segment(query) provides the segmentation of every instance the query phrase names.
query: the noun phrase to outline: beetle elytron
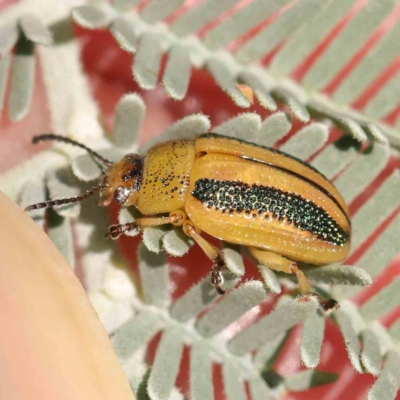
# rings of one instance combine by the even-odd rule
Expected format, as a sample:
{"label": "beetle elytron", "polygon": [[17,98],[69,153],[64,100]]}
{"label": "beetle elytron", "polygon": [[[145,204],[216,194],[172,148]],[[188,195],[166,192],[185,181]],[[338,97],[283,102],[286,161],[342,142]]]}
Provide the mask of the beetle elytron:
{"label": "beetle elytron", "polygon": [[319,265],[342,261],[349,252],[351,227],[348,209],[344,201],[332,183],[310,165],[279,151],[235,139],[214,134],[204,134],[192,140],[174,140],[158,144],[151,148],[145,157],[129,153],[121,161],[113,163],[87,147],[65,137],[51,134],[34,136],[33,143],[43,140],[54,140],[66,142],[83,148],[107,167],[99,185],[80,197],[48,201],[26,207],[26,211],[81,201],[99,191],[98,206],[107,206],[114,200],[123,207],[134,206],[145,216],[131,223],[110,226],[107,236],[116,239],[126,232],[152,226],[171,224],[182,227],[184,233],[196,241],[213,263],[211,270],[211,282],[219,293],[223,294],[221,269],[225,267],[224,257],[221,251],[200,235],[202,231],[221,240],[246,246],[255,259],[272,269],[296,275],[302,294],[311,294],[311,285],[295,261]]}

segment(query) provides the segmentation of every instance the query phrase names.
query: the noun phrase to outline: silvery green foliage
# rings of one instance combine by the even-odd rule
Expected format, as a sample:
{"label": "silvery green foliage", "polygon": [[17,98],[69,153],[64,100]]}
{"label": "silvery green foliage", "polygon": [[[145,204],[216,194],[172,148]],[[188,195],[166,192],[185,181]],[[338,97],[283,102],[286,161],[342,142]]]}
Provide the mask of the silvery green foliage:
{"label": "silvery green foliage", "polygon": [[[319,92],[332,80],[360,49],[375,28],[394,10],[396,0],[387,0],[377,3],[368,3],[359,10],[326,50],[309,69],[299,84],[284,77],[310,55],[321,40],[349,11],[354,1],[343,2],[310,0],[302,0],[291,4],[286,0],[274,1],[256,0],[242,7],[208,30],[201,40],[192,35],[230,9],[235,1],[220,1],[217,6],[211,1],[201,2],[189,7],[169,24],[164,24],[163,19],[171,15],[182,5],[180,1],[170,1],[160,14],[157,0],[153,0],[139,13],[132,13],[130,8],[121,12],[121,7],[83,6],[74,9],[73,17],[76,22],[87,28],[109,28],[123,50],[136,54],[133,67],[134,78],[143,89],[152,89],[156,84],[162,53],[169,56],[162,80],[166,91],[173,99],[182,100],[186,94],[192,65],[206,68],[218,84],[239,107],[247,108],[252,104],[239,89],[238,83],[244,83],[253,89],[256,98],[267,110],[276,111],[276,102],[285,104],[296,118],[303,122],[309,122],[311,113],[314,117],[328,118],[345,132],[361,142],[371,139],[383,143],[390,142],[393,146],[400,147],[399,132],[378,121],[394,110],[399,101],[399,80],[397,75],[388,81],[376,95],[372,97],[362,113],[356,111],[349,106],[368,86],[398,55],[398,26],[394,25],[346,78],[342,80],[330,98],[321,96]],[[248,40],[234,53],[229,53],[223,48],[238,39],[249,30],[274,14],[283,7],[287,8],[278,17]],[[253,65],[278,46],[282,45],[273,57],[268,70]]]}
{"label": "silvery green foliage", "polygon": [[[269,387],[268,371],[289,330],[300,323],[304,324],[300,350],[301,360],[307,368],[317,368],[323,341],[326,317],[313,297],[305,299],[284,296],[274,311],[242,330],[232,337],[224,335],[224,329],[262,303],[272,293],[278,294],[282,291],[280,277],[264,266],[259,266],[261,281],[238,282],[245,271],[240,247],[224,244],[223,249],[229,270],[225,274],[225,285],[229,290],[221,300],[208,281],[206,265],[204,279],[191,288],[178,300],[171,302],[169,295],[170,280],[165,255],[183,256],[193,244],[178,228],[157,227],[144,229],[138,257],[142,297],[134,300],[135,316],[107,323],[113,330],[112,341],[133,389],[138,391],[145,379],[148,393],[152,399],[167,398],[171,395],[184,345],[189,345],[194,358],[190,365],[190,376],[209,376],[213,361],[222,364],[223,378],[229,388],[227,395],[234,398],[244,395],[243,382],[248,381],[255,398],[266,398],[289,390],[296,391],[336,380],[335,375],[318,372],[283,378],[277,388]],[[328,285],[334,285],[335,296],[340,299],[341,309],[332,313],[330,318],[337,324],[342,332],[352,366],[359,373],[367,372],[379,377],[385,356],[398,348],[395,342],[377,326],[377,310],[391,311],[398,303],[390,300],[396,297],[389,286],[373,297],[359,309],[352,302],[344,300],[346,290],[353,294],[357,287],[371,284],[371,279],[364,269],[356,266],[336,265],[303,269],[309,279],[329,297]],[[250,138],[255,142],[272,145],[288,132],[291,124],[282,113],[274,114],[263,121],[255,114],[246,112],[211,130],[242,139]],[[137,94],[128,94],[121,99],[116,110],[116,135],[107,147],[99,150],[104,154],[117,156],[119,143],[134,149],[145,112],[144,104]],[[349,201],[363,191],[366,186],[388,162],[387,149],[377,144],[369,154],[350,160],[348,168],[337,180],[354,179],[352,191],[344,193]],[[338,147],[326,146],[327,127],[320,123],[313,123],[302,129],[282,146],[284,150],[302,159],[307,159],[316,153],[346,153]],[[387,183],[393,192],[400,190],[400,181],[398,173],[388,177],[378,190],[354,216],[354,251],[398,204],[397,192],[386,199],[387,212],[382,216],[358,218],[366,210],[384,195]],[[188,137],[190,132],[200,133],[210,129],[210,121],[204,115],[191,115],[173,124],[151,144],[168,139]],[[149,373],[141,351],[157,332],[162,332],[160,345],[156,353],[155,364]],[[71,258],[71,246],[68,240],[68,223],[51,229],[51,235],[67,257]],[[80,157],[72,163],[75,177],[86,181],[95,176],[95,166]],[[49,189],[67,192],[72,178],[62,169],[48,180]],[[199,398],[213,389],[209,380],[191,380],[192,397]],[[376,168],[370,170],[370,176],[361,170],[362,179],[354,178],[360,171],[352,166],[364,163],[364,158],[373,158]],[[102,294],[107,287],[107,297],[119,297],[120,285],[107,283],[107,278],[98,288]],[[142,216],[136,211],[122,209],[119,214],[119,223],[131,222]],[[103,294],[92,297],[103,314],[110,315],[112,304],[106,302]],[[374,271],[385,269],[387,258],[375,259]],[[371,393],[381,390],[382,384],[378,380]],[[381,236],[392,229],[391,224]],[[56,185],[55,176],[61,177]],[[261,369],[264,379],[260,378]]]}
{"label": "silvery green foliage", "polygon": [[[390,312],[398,305],[398,280],[394,281],[358,308],[348,298],[370,283],[370,278],[381,274],[399,251],[400,223],[398,215],[394,218],[358,261],[358,266],[329,266],[305,269],[306,274],[319,290],[340,300],[341,309],[328,316],[322,313],[314,298],[302,299],[283,295],[273,311],[232,336],[226,334],[228,325],[244,316],[251,315],[270,293],[280,293],[282,285],[290,290],[291,283],[264,267],[259,265],[261,281],[239,281],[244,272],[242,249],[230,245],[223,248],[229,270],[225,274],[226,296],[221,299],[209,283],[207,275],[209,265],[204,266],[204,278],[173,303],[169,296],[170,285],[166,255],[184,255],[193,244],[174,228],[146,228],[138,259],[142,296],[137,295],[135,278],[130,275],[112,243],[102,240],[108,223],[103,211],[82,203],[82,213],[76,221],[70,219],[80,211],[78,206],[49,215],[48,233],[69,261],[74,259],[73,235],[83,250],[83,261],[89,295],[112,339],[113,345],[131,385],[139,398],[147,388],[152,398],[183,398],[173,386],[184,344],[190,347],[190,389],[192,398],[208,398],[213,389],[210,377],[213,361],[221,364],[227,398],[243,398],[245,394],[243,382],[247,381],[253,399],[264,399],[334,381],[336,376],[315,370],[301,372],[288,377],[278,377],[280,384],[272,389],[268,372],[286,340],[288,330],[300,323],[304,324],[299,354],[307,368],[316,368],[319,362],[326,318],[330,318],[340,327],[353,369],[378,376],[369,394],[370,399],[394,398],[400,384],[398,373],[400,330],[395,323],[389,333],[376,319]],[[244,60],[253,58],[271,32],[266,29],[235,58],[218,51],[223,39],[229,41],[278,9],[284,2],[255,1],[253,6],[244,9],[236,22],[230,19],[208,34],[203,43],[184,37],[211,21],[234,4],[232,0],[225,0],[210,8],[210,0],[203,2],[174,22],[171,31],[162,26],[153,30],[151,23],[165,16],[154,14],[150,6],[142,15],[118,13],[134,4],[132,0],[115,0],[112,7],[85,7],[74,10],[74,18],[88,27],[95,28],[110,26],[120,44],[126,51],[143,53],[133,70],[145,88],[154,85],[153,78],[146,73],[146,67],[158,67],[156,62],[162,53],[168,51],[169,57],[163,79],[167,92],[176,100],[184,97],[189,80],[191,64],[207,67],[227,93],[240,105],[246,106],[246,100],[236,86],[236,82],[245,82],[253,88],[258,101],[269,110],[276,110],[276,101],[285,103],[297,119],[307,122],[310,113],[328,118],[363,142],[368,136],[384,142],[382,131],[359,115],[338,109],[335,103],[304,92],[290,82],[277,80],[258,68],[247,66]],[[302,129],[282,146],[283,150],[305,160],[318,153],[311,163],[330,178],[338,176],[335,181],[348,203],[357,197],[385,167],[389,159],[389,147],[375,145],[370,152],[359,154],[353,145],[342,148],[333,144],[325,145],[329,128],[324,124],[314,123]],[[0,177],[0,187],[24,205],[44,199],[47,191],[55,195],[74,195],[102,173],[92,159],[65,146],[57,146],[58,152],[47,151]],[[64,132],[78,132],[76,138],[91,146],[94,142],[83,135],[88,129],[87,121],[94,124],[95,149],[117,161],[124,150],[143,152],[156,142],[176,138],[186,138],[210,130],[211,123],[205,115],[192,115],[178,121],[152,142],[137,149],[136,142],[145,110],[143,102],[137,94],[124,95],[117,107],[113,141],[106,140],[96,125],[97,113],[88,100],[85,84],[80,81],[70,85],[83,103],[74,105],[77,110],[84,109],[85,118],[72,118],[72,125],[62,127]],[[343,15],[353,2],[305,2],[307,15],[315,23],[302,25],[294,11],[283,21],[276,20],[280,39],[288,40],[272,63],[275,71],[289,71],[296,65],[297,49],[305,56],[312,50],[315,33],[322,34]],[[356,251],[397,208],[400,195],[400,177],[397,170],[383,180],[376,193],[367,200],[353,217],[354,234],[352,252]],[[262,121],[258,115],[250,113],[241,115],[212,130],[236,137],[271,146],[285,136],[292,127],[287,114],[279,112]],[[392,55],[390,42],[382,44],[380,65],[368,59],[361,73],[336,93],[341,103],[351,102],[355,78],[358,87],[366,86]],[[20,116],[27,112],[32,88],[32,57],[17,63],[17,76],[25,71],[27,81],[16,91],[14,115]],[[66,94],[51,75],[51,49],[42,59],[54,126],[61,126],[61,106],[56,107],[55,97]],[[161,333],[161,340],[151,372],[143,357],[146,346],[156,333]],[[390,9],[391,1],[385,1],[376,16],[371,16],[366,9],[347,37],[367,20],[376,23]],[[391,99],[391,87],[386,86],[369,113],[374,117],[382,114],[390,102],[381,103],[383,94]],[[0,48],[10,49],[15,40],[15,29],[1,27]],[[29,45],[44,36],[28,19],[23,28]],[[10,56],[0,59],[0,99],[8,76]],[[318,88],[325,77],[318,72],[319,65],[307,79],[311,87]],[[141,216],[130,210],[121,210],[119,222],[131,221]],[[84,182],[77,183],[66,168],[72,159],[74,177]],[[25,181],[33,167],[37,175],[34,182]],[[74,49],[67,49],[69,59],[76,63]],[[296,23],[295,35],[284,30]],[[34,216],[39,224],[43,223],[43,213]],[[146,59],[152,47],[156,58]],[[340,67],[340,57],[330,70]],[[389,135],[390,143],[397,144],[395,137]],[[300,2],[295,11],[303,10]],[[333,17],[322,17],[329,11]],[[353,50],[358,45],[352,40]],[[172,7],[180,3],[172,1]]]}
{"label": "silvery green foliage", "polygon": [[[21,17],[3,24],[0,19],[0,111],[2,110],[4,101],[6,85],[9,74],[11,77],[11,85],[8,103],[8,113],[11,120],[15,121],[19,121],[28,113],[31,101],[34,83],[35,69],[35,61],[34,57],[35,49],[35,45],[44,45],[48,46],[52,44],[52,36],[50,31],[34,14],[26,14]],[[12,71],[10,71],[10,65],[12,65]],[[15,54],[13,51],[15,46]]]}
{"label": "silvery green foliage", "polygon": [[[349,107],[398,55],[398,25],[394,25],[353,70],[339,84],[329,99],[318,92],[327,85],[356,54],[373,31],[394,9],[395,0],[385,0],[379,3],[369,3],[360,9],[305,75],[300,85],[284,77],[302,63],[342,17],[348,13],[354,0],[345,3],[330,1],[303,0],[292,4],[276,19],[244,44],[233,55],[222,48],[252,28],[288,4],[288,0],[272,1],[255,1],[240,9],[208,31],[202,41],[191,35],[211,22],[234,5],[233,1],[223,1],[217,6],[203,2],[190,7],[169,25],[162,23],[163,19],[173,14],[182,4],[181,0],[168,2],[168,7],[160,7],[158,0],[152,0],[138,14],[131,11],[136,2],[99,2],[94,5],[84,5],[74,8],[71,14],[75,22],[88,29],[110,29],[122,49],[136,55],[132,74],[143,89],[151,89],[155,87],[163,53],[169,56],[162,80],[168,94],[175,100],[182,100],[187,92],[192,66],[207,68],[217,83],[237,105],[246,108],[252,104],[236,85],[243,83],[249,86],[262,106],[272,111],[276,110],[276,101],[285,104],[296,118],[307,123],[311,116],[329,119],[346,133],[363,142],[370,139],[383,143],[389,142],[396,147],[400,146],[399,132],[379,121],[394,110],[399,101],[400,79],[395,75],[374,95],[361,113]],[[11,49],[16,46],[13,66],[9,108],[10,117],[15,120],[23,118],[29,110],[35,66],[33,55],[35,43],[50,45],[54,34],[56,45],[72,39],[72,31],[67,22],[47,28],[33,14],[24,14],[0,25],[0,72],[0,109],[4,99],[6,79],[9,73]],[[273,57],[268,70],[253,65],[277,46],[283,44]]]}

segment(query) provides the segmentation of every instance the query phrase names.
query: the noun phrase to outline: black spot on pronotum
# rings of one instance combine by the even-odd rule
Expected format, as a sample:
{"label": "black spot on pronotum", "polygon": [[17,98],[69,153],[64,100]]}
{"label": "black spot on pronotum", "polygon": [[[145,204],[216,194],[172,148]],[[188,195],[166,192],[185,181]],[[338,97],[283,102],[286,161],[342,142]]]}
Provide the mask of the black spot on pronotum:
{"label": "black spot on pronotum", "polygon": [[132,185],[132,189],[138,191],[140,188],[142,182],[143,170],[143,160],[140,156],[135,155],[130,156],[132,157],[131,162],[133,167],[126,173],[121,177],[122,181],[125,182],[132,181],[133,187]]}
{"label": "black spot on pronotum", "polygon": [[260,217],[273,218],[285,223],[290,224],[303,231],[308,231],[319,239],[335,245],[345,245],[349,239],[349,233],[345,232],[335,219],[330,216],[323,208],[297,194],[282,191],[277,188],[259,185],[249,185],[239,181],[222,181],[204,178],[196,181],[195,188],[191,194],[209,208],[234,213],[256,214]]}

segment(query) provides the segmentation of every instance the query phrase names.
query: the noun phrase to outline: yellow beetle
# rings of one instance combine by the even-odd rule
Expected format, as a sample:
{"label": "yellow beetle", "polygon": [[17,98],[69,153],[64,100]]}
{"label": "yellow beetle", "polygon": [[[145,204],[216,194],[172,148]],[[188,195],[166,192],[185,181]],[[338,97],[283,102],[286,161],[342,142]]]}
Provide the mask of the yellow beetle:
{"label": "yellow beetle", "polygon": [[[190,140],[174,140],[158,144],[151,148],[145,157],[135,154],[128,154],[121,161],[114,163],[83,145],[65,137],[49,134],[36,136],[33,141],[54,140],[66,142],[83,148],[99,160],[108,168],[99,185],[81,196],[39,203],[26,207],[27,211],[35,209],[55,206],[84,200],[99,191],[100,195],[99,206],[107,206],[114,200],[124,207],[135,206],[144,217],[131,223],[110,226],[107,236],[117,239],[121,234],[146,227],[167,224],[182,226],[184,233],[196,241],[212,261],[211,282],[219,293],[223,293],[221,269],[225,267],[224,257],[221,251],[201,236],[202,231],[221,240],[246,246],[256,259],[270,268],[297,276],[301,292],[305,294],[311,293],[311,285],[295,261],[321,265],[341,261],[347,256],[350,246],[351,225],[348,209],[342,197],[330,181],[308,164],[279,151],[232,138],[209,133]],[[169,216],[156,216],[167,212]]]}

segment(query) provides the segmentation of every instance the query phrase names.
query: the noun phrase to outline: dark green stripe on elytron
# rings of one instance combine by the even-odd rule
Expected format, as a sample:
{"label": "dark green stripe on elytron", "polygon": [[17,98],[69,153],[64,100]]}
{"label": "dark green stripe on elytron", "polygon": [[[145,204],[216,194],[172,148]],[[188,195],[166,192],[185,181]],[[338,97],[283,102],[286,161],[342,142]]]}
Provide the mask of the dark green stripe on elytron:
{"label": "dark green stripe on elytron", "polygon": [[250,157],[242,156],[243,159],[269,166],[269,167],[274,168],[287,173],[307,183],[315,188],[321,192],[335,203],[336,205],[341,211],[345,217],[350,226],[351,222],[346,212],[341,205],[337,200],[331,193],[321,186],[309,179],[294,171],[278,166],[277,165],[260,160],[255,159]]}
{"label": "dark green stripe on elytron", "polygon": [[240,213],[250,214],[254,217],[268,218],[272,217],[287,224],[292,224],[300,230],[309,232],[321,240],[336,245],[344,245],[349,239],[349,234],[343,230],[339,224],[321,207],[297,194],[282,191],[273,187],[246,184],[239,181],[222,181],[203,178],[195,181],[195,188],[191,193],[194,197],[210,208],[229,214]]}

